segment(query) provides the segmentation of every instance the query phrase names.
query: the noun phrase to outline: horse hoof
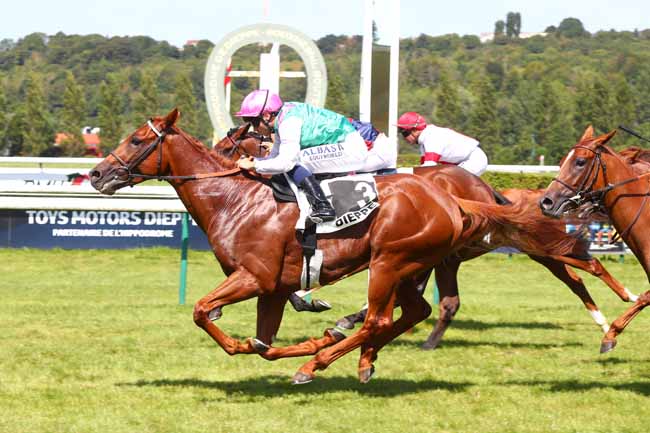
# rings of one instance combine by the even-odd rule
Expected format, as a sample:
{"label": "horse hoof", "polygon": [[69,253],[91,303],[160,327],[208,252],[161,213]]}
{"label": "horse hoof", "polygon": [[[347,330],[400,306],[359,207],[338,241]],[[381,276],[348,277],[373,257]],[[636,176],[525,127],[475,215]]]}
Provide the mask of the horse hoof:
{"label": "horse hoof", "polygon": [[421,345],[421,349],[424,350],[434,350],[438,347],[438,343],[434,342],[427,341]]}
{"label": "horse hoof", "polygon": [[335,325],[338,328],[349,330],[353,330],[355,325],[354,322],[347,317],[343,317],[336,322]]}
{"label": "horse hoof", "polygon": [[314,378],[316,376],[304,373],[303,373],[299,371],[293,376],[292,380],[292,384],[295,385],[300,385],[310,383]]}
{"label": "horse hoof", "polygon": [[374,365],[373,365],[369,368],[367,368],[359,371],[359,378],[360,382],[364,384],[369,382],[375,371]]}
{"label": "horse hoof", "polygon": [[252,346],[254,350],[258,353],[264,353],[270,349],[270,346],[266,344],[260,340],[256,338],[252,338],[251,341]]}
{"label": "horse hoof", "polygon": [[326,330],[327,334],[332,337],[338,342],[346,338],[347,336],[343,333],[333,328],[330,328]]}
{"label": "horse hoof", "polygon": [[209,320],[214,322],[215,321],[221,318],[223,313],[222,314],[222,309],[221,307],[217,307],[209,312],[208,315]]}
{"label": "horse hoof", "polygon": [[314,299],[313,301],[312,299],[312,306],[315,312],[321,312],[329,310],[333,307],[326,301],[318,299]]}
{"label": "horse hoof", "polygon": [[603,340],[601,343],[600,352],[601,354],[611,352],[615,347],[617,343],[618,342],[614,339],[615,340]]}

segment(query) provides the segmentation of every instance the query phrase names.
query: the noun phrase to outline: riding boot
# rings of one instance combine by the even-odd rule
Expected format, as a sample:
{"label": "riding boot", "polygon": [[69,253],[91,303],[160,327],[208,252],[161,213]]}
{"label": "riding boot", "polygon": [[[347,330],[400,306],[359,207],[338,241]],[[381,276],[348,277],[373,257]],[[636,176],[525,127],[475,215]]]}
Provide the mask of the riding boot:
{"label": "riding boot", "polygon": [[318,299],[312,299],[311,302],[308,302],[295,293],[291,293],[289,296],[289,301],[293,307],[295,311],[300,312],[306,311],[311,312],[319,312],[326,311],[332,308],[330,304],[326,301]]}
{"label": "riding boot", "polygon": [[329,202],[319,184],[312,174],[304,178],[304,180],[298,185],[305,193],[308,201],[311,207],[311,213],[309,217],[314,223],[318,223],[332,221],[336,218],[335,210]]}

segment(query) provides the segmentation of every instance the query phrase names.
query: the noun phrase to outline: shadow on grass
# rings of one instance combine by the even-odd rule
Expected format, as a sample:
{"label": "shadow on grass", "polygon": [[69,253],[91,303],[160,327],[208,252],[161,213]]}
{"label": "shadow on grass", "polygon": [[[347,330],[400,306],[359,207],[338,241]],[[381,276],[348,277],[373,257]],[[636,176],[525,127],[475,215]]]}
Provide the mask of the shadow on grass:
{"label": "shadow on grass", "polygon": [[[476,330],[483,330],[505,328],[528,329],[563,329],[563,327],[555,323],[545,322],[485,322],[469,319],[461,320],[453,320],[450,326],[457,329]],[[432,326],[436,324],[437,318],[429,318],[424,323]]]}
{"label": "shadow on grass", "polygon": [[596,390],[600,389],[607,390],[613,389],[617,391],[625,391],[632,392],[644,396],[650,396],[650,381],[639,381],[624,383],[611,383],[599,381],[590,381],[586,382],[575,380],[558,381],[550,380],[548,381],[520,381],[504,382],[503,385],[539,386],[545,387],[551,392],[560,392],[564,393],[569,392],[582,393],[586,391]]}
{"label": "shadow on grass", "polygon": [[[546,343],[523,342],[493,341],[481,340],[483,341],[474,341],[448,338],[444,338],[440,343],[439,348],[443,348],[447,347],[454,348],[477,347],[494,347],[502,349],[514,348],[523,349],[549,349],[556,348],[579,347],[585,346],[585,344],[580,342],[568,342]],[[403,339],[397,339],[389,343],[390,346],[408,346],[418,348],[424,343],[424,339],[421,341],[411,341]]]}
{"label": "shadow on grass", "polygon": [[426,392],[434,390],[442,390],[455,393],[464,392],[466,388],[476,384],[468,382],[450,382],[434,380],[415,381],[400,379],[387,379],[375,378],[366,384],[359,383],[358,379],[353,377],[318,377],[311,383],[304,385],[291,385],[289,377],[275,375],[263,377],[229,381],[211,381],[193,378],[183,379],[164,379],[148,381],[144,380],[130,383],[117,383],[116,386],[149,387],[182,387],[201,388],[219,390],[229,394],[265,397],[285,397],[289,395],[320,395],[324,393],[334,393],[343,391],[354,392],[368,396],[389,397]]}

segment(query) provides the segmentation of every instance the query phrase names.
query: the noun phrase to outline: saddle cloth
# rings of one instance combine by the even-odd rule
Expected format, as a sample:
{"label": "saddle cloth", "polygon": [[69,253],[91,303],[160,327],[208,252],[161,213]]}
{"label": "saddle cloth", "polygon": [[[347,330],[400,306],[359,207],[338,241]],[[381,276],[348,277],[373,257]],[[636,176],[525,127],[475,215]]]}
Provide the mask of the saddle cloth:
{"label": "saddle cloth", "polygon": [[[332,178],[321,181],[321,187],[335,209],[337,218],[332,221],[318,224],[316,230],[318,234],[332,233],[362,222],[368,218],[379,206],[376,184],[372,174],[359,174]],[[304,230],[307,218],[310,212],[310,206],[304,193],[285,175],[290,186],[296,197],[300,212],[300,216],[296,224],[296,230]]]}

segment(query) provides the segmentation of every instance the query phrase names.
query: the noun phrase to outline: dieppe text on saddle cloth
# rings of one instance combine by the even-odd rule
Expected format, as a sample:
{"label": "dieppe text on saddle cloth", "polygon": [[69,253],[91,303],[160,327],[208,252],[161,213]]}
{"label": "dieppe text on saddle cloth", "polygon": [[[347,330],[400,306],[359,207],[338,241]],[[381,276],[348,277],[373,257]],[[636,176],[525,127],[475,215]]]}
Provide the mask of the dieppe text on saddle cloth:
{"label": "dieppe text on saddle cloth", "polygon": [[[372,214],[379,206],[376,184],[372,174],[360,174],[358,175],[351,175],[324,180],[321,183],[321,187],[335,209],[337,218],[333,221],[317,224],[316,234],[332,233],[362,222]],[[310,212],[310,207],[305,194],[288,178],[290,185],[296,196],[300,211],[300,216],[296,224],[296,229],[302,231],[305,227],[305,221]]]}

